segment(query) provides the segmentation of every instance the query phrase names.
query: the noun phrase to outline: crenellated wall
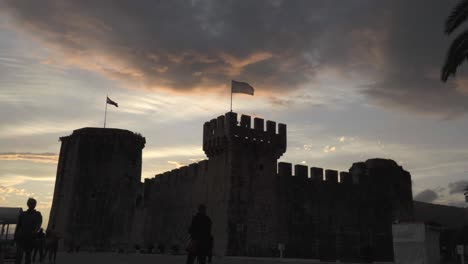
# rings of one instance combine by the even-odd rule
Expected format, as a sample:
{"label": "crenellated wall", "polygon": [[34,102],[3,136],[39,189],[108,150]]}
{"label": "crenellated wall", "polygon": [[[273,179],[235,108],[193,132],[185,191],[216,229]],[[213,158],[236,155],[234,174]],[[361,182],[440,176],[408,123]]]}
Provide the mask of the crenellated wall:
{"label": "crenellated wall", "polygon": [[340,172],[333,170],[314,167],[309,168],[304,165],[294,165],[290,163],[279,162],[277,176],[281,179],[278,190],[281,225],[280,231],[282,244],[291,245],[285,249],[287,255],[304,258],[315,258],[325,260],[337,260],[357,261],[366,258],[371,258],[375,260],[389,260],[393,258],[391,231],[391,223],[395,220],[403,221],[412,219],[412,199],[410,175],[392,160],[372,159],[367,161],[353,164],[349,172]]}
{"label": "crenellated wall", "polygon": [[412,216],[411,176],[392,160],[373,159],[355,164],[346,172],[281,162],[277,160],[286,150],[286,125],[255,118],[243,115],[238,120],[237,113],[230,112],[204,124],[203,149],[209,159],[157,175],[151,179],[146,179],[144,185],[144,243],[184,247],[188,238],[187,230],[192,216],[200,203],[206,204],[208,213],[212,220],[216,255],[266,256],[278,256],[278,242],[286,245],[285,257],[313,258],[325,260],[360,261],[364,259],[379,261],[388,261],[393,259],[391,240],[391,223],[395,220],[409,220]]}
{"label": "crenellated wall", "polygon": [[187,243],[188,239],[188,229],[192,217],[196,211],[198,205],[203,204],[207,205],[207,213],[212,218],[213,224],[213,232],[214,238],[217,242],[213,251],[219,255],[224,255],[227,241],[226,230],[229,186],[225,176],[225,164],[216,164],[207,160],[204,160],[199,162],[157,175],[153,178],[144,180],[144,219],[143,223],[144,227],[144,232],[141,243],[145,245],[154,244],[162,244],[168,247],[177,246],[183,250]]}
{"label": "crenellated wall", "polygon": [[214,255],[258,256],[271,257],[278,256],[278,243],[286,245],[284,256],[294,258],[311,258],[332,261],[393,261],[391,226],[393,221],[406,221],[412,219],[413,207],[411,187],[411,175],[392,160],[375,159],[354,163],[348,171],[339,171],[277,161],[285,153],[287,146],[287,126],[259,118],[228,112],[224,115],[205,123],[203,127],[203,149],[208,159],[157,175],[141,184],[141,151],[146,141],[142,136],[129,131],[116,129],[85,128],[74,131],[72,135],[61,138],[62,144],[57,171],[57,177],[49,226],[55,225],[64,236],[63,243],[67,246],[80,244],[84,249],[111,250],[118,248],[129,248],[136,244],[144,246],[162,244],[168,249],[176,245],[183,252],[188,241],[188,228],[198,205],[205,204],[209,215],[213,222]]}
{"label": "crenellated wall", "polygon": [[247,143],[254,144],[258,147],[262,147],[264,150],[271,151],[279,158],[286,150],[286,125],[281,123],[277,125],[274,121],[267,120],[265,125],[265,120],[260,118],[255,117],[252,124],[251,116],[246,115],[242,115],[238,122],[237,113],[229,112],[224,115],[205,123],[203,129],[203,149],[209,158],[221,152],[225,151],[228,143],[234,140],[238,140],[243,143]]}

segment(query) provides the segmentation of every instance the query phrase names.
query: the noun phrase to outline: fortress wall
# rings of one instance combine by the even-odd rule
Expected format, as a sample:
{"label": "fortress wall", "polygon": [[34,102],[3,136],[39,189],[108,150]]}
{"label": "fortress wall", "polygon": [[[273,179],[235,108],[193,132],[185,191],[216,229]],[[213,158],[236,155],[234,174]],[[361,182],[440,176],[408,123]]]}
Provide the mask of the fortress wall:
{"label": "fortress wall", "polygon": [[[323,183],[327,182],[332,183],[343,184],[347,184],[351,183],[350,178],[349,172],[339,172],[335,170],[329,169],[324,170],[323,168],[315,167],[309,167],[305,165],[301,164],[293,164],[285,162],[277,162],[277,175],[281,177],[298,177],[304,180],[304,184]],[[294,172],[292,171],[294,167]]]}
{"label": "fortress wall", "polygon": [[[69,220],[71,216],[71,210],[69,208],[73,201],[73,196],[67,194],[73,194],[75,191],[75,182],[78,178],[77,172],[80,165],[78,160],[74,156],[78,152],[79,142],[76,140],[70,140],[70,137],[63,137],[60,139],[62,143],[61,146],[56,178],[53,198],[48,229],[54,227],[63,234],[64,238],[68,238],[72,237],[72,231],[69,225]],[[65,248],[64,243],[65,239],[59,241],[59,248],[61,249]]]}
{"label": "fortress wall", "polygon": [[49,229],[55,224],[57,230],[63,234],[63,246],[67,248],[72,245],[79,245],[85,249],[105,250],[118,247],[127,248],[131,240],[131,233],[133,226],[136,202],[140,191],[141,173],[141,151],[146,141],[142,136],[126,130],[95,128],[83,128],[74,131],[72,135],[61,138],[62,144],[57,173],[56,189],[52,206],[51,220],[49,224]]}
{"label": "fortress wall", "polygon": [[231,203],[229,215],[230,225],[230,235],[232,238],[232,242],[230,246],[231,254],[238,255],[271,256],[277,246],[278,239],[276,230],[278,226],[276,215],[277,215],[277,196],[276,189],[278,184],[275,176],[276,168],[276,156],[265,154],[262,153],[273,153],[261,148],[260,144],[267,144],[269,143],[248,144],[244,143],[245,140],[238,139],[232,148],[234,152],[243,154],[232,157],[232,174]]}
{"label": "fortress wall", "polygon": [[375,254],[375,258],[381,260],[388,260],[392,258],[391,241],[391,222],[396,219],[408,218],[412,210],[408,205],[411,201],[411,187],[409,173],[392,161],[376,159],[360,163],[355,163],[348,173],[314,167],[309,168],[301,164],[295,165],[283,162],[278,162],[277,177],[279,178],[278,193],[279,200],[280,238],[286,245],[286,256],[294,256],[308,258],[318,258],[324,260],[334,260],[338,259],[357,260],[357,256],[364,254]]}
{"label": "fortress wall", "polygon": [[[340,215],[346,214],[346,208],[352,208],[357,206],[348,200],[340,198],[350,194],[356,187],[349,183],[349,176],[347,172],[343,172],[339,173],[334,170],[326,170],[316,167],[310,167],[300,164],[294,165],[290,163],[283,162],[279,162],[278,167],[277,176],[280,180],[278,192],[280,199],[279,207],[281,212],[280,214],[282,225],[280,229],[282,242],[290,246],[286,248],[286,254],[290,256],[296,256],[304,258],[311,258],[332,259],[336,257],[337,251],[336,231],[339,227],[344,225],[339,218]],[[342,176],[341,180],[338,175]]]}
{"label": "fortress wall", "polygon": [[[277,226],[278,228],[276,201],[276,162],[286,149],[286,125],[244,115],[238,120],[236,113],[228,113],[224,116],[204,124],[204,151],[210,159],[218,157],[220,153],[226,153],[230,185],[229,194],[228,223],[228,236],[227,255],[271,256],[276,251],[277,243]],[[221,126],[223,131],[218,132]]]}
{"label": "fortress wall", "polygon": [[215,237],[215,253],[222,255],[263,256],[278,256],[277,243],[284,243],[286,247],[285,257],[314,258],[325,260],[360,261],[367,256],[374,255],[374,260],[387,261],[392,259],[391,233],[387,230],[392,221],[408,214],[412,209],[407,204],[412,199],[410,175],[393,161],[377,159],[356,163],[346,172],[281,162],[276,161],[286,151],[286,125],[244,115],[238,119],[236,113],[230,112],[204,124],[203,150],[210,159],[158,175],[145,183],[145,209],[148,215],[147,220],[147,242],[185,247],[187,239],[187,231],[191,217],[199,203],[205,203],[208,208],[208,214],[213,220],[213,233]]}
{"label": "fortress wall", "polygon": [[163,244],[168,248],[176,245],[183,252],[189,239],[188,229],[191,223],[192,216],[196,213],[197,209],[200,204],[205,204],[207,207],[207,214],[212,218],[213,222],[212,230],[217,242],[214,250],[219,254],[224,254],[224,250],[227,242],[226,231],[227,215],[227,195],[229,192],[226,179],[222,178],[225,173],[221,172],[227,166],[219,159],[215,161],[211,160],[206,160],[195,163],[157,175],[153,178],[145,181],[145,196],[147,200],[145,208],[146,214],[144,244]]}
{"label": "fortress wall", "polygon": [[[205,123],[203,133],[203,150],[209,159],[159,174],[141,184],[141,149],[144,145],[144,138],[129,131],[106,129],[84,129],[71,136],[62,138],[62,145],[58,167],[50,224],[56,224],[58,230],[64,234],[66,244],[76,239],[78,233],[80,241],[92,241],[103,249],[125,243],[137,243],[143,246],[163,244],[168,252],[172,246],[177,246],[183,253],[188,241],[188,228],[198,205],[202,203],[207,206],[207,212],[213,221],[212,231],[215,243],[214,254],[220,255],[263,256],[267,257],[278,256],[278,242],[286,245],[285,257],[358,262],[370,256],[375,261],[391,261],[393,255],[391,241],[391,223],[395,220],[409,220],[412,216],[411,175],[391,160],[375,159],[356,163],[346,172],[276,161],[286,150],[286,125],[244,115],[239,118],[236,113],[229,112]],[[129,236],[129,229],[142,235]],[[102,131],[113,132],[102,137]]]}

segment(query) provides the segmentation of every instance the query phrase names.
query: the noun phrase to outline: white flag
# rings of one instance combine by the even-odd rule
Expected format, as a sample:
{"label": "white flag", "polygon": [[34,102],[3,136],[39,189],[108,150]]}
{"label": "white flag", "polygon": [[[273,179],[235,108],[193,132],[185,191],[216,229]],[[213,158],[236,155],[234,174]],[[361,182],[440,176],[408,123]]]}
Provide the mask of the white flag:
{"label": "white flag", "polygon": [[232,80],[232,86],[231,84],[232,93],[243,93],[245,94],[254,95],[254,88],[250,85],[249,84],[244,82],[240,82]]}

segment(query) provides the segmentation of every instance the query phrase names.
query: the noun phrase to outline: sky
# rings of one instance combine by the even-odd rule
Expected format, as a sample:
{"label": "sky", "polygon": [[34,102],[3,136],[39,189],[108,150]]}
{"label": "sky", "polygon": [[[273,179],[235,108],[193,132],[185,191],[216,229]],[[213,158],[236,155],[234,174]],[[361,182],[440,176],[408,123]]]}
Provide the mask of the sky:
{"label": "sky", "polygon": [[455,0],[377,1],[370,0],[334,1],[246,1],[242,0],[140,1],[0,0],[0,205],[25,207],[26,198],[33,196],[38,199],[38,207],[47,221],[52,199],[60,144],[59,137],[71,134],[75,128],[103,126],[106,93],[119,104],[118,108],[108,106],[107,127],[126,129],[143,134],[147,142],[143,152],[142,179],[206,158],[201,148],[203,123],[229,111],[231,80],[246,81],[255,88],[255,96],[234,94],[233,111],[288,124],[288,148],[281,161],[346,171],[353,163],[376,157],[393,159],[411,173],[415,200],[464,207],[462,189],[468,182],[468,65],[462,66],[457,75],[446,83],[440,82],[440,71],[448,47],[454,36],[443,35],[443,23],[455,4]]}

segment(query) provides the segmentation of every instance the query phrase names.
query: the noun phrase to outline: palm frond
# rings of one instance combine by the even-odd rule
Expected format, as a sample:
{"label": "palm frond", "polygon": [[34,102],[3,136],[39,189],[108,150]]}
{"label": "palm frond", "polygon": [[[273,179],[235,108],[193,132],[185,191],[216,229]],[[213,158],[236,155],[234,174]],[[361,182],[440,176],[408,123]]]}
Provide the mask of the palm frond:
{"label": "palm frond", "polygon": [[468,0],[462,0],[455,6],[446,21],[444,30],[446,34],[450,34],[461,24],[468,18]]}
{"label": "palm frond", "polygon": [[451,75],[455,76],[456,72],[458,68],[468,57],[468,30],[466,30],[459,35],[452,43],[450,47],[443,67],[441,73],[441,80],[445,83],[450,76]]}

